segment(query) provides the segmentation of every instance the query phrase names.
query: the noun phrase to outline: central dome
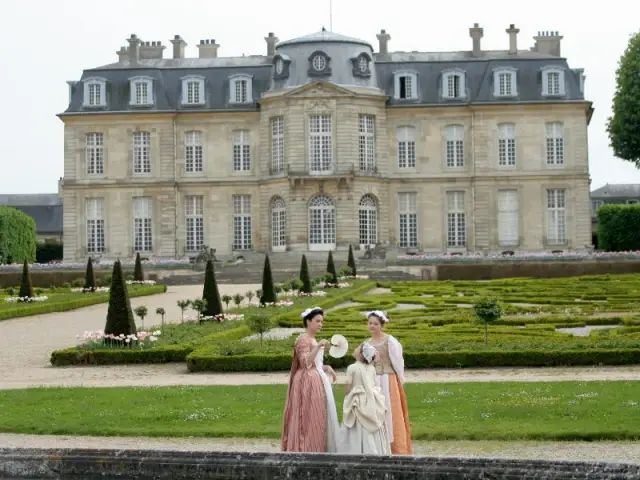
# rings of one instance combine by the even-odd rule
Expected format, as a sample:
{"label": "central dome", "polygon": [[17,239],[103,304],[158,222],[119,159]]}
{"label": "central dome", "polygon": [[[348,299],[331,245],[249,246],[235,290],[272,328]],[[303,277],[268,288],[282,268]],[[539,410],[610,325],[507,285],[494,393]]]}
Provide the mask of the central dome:
{"label": "central dome", "polygon": [[327,31],[323,28],[321,31],[300,37],[278,43],[276,48],[298,44],[313,43],[317,44],[320,43],[334,43],[353,44],[366,46],[372,49],[371,43],[358,39]]}

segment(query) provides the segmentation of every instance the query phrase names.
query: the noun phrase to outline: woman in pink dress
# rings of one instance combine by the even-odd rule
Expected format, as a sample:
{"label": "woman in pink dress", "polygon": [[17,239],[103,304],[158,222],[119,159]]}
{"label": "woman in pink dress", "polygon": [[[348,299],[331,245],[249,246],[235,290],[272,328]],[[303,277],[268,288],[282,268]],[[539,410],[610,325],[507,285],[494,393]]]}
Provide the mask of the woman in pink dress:
{"label": "woman in pink dress", "polygon": [[340,434],[336,407],[329,375],[335,383],[336,375],[332,368],[323,364],[324,349],[330,343],[325,339],[317,341],[316,334],[322,329],[324,317],[323,309],[314,306],[301,314],[306,332],[296,340],[284,413],[284,422],[281,443],[282,452],[337,452]]}

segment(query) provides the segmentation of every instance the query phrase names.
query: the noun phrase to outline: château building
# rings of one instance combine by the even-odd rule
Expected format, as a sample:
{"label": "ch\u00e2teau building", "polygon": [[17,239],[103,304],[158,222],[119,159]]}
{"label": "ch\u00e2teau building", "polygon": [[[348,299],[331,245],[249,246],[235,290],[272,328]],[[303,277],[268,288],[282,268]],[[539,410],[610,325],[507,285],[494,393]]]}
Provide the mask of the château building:
{"label": "ch\u00e2teau building", "polygon": [[587,130],[593,109],[584,96],[584,70],[570,67],[560,51],[562,37],[556,32],[539,32],[532,49],[518,49],[518,29],[511,25],[505,36],[505,50],[482,49],[483,29],[476,24],[469,30],[471,51],[429,53],[391,51],[386,30],[379,32],[377,52],[369,42],[325,31],[281,42],[271,32],[266,38],[266,55],[220,57],[216,40],[200,40],[198,59],[186,56],[186,42],[177,34],[172,41],[173,58],[165,58],[162,42],[144,42],[132,34],[115,63],[84,71],[80,80],[69,82],[69,107],[59,116],[65,125],[63,194],[65,261],[92,257],[127,258],[138,252],[149,258],[176,258],[194,255],[203,244],[216,249],[218,256],[247,255],[251,252],[322,251],[379,245],[397,253],[461,253],[474,252],[582,250],[591,240]]}

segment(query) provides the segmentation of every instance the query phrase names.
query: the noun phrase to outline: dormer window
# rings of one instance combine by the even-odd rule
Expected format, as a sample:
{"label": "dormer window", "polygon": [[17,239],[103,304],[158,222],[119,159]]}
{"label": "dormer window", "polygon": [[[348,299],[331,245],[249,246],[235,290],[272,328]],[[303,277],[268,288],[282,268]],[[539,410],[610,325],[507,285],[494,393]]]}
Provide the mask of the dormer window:
{"label": "dormer window", "polygon": [[398,72],[394,74],[395,80],[395,98],[401,100],[416,99],[418,98],[417,85],[417,74],[412,72]]}
{"label": "dormer window", "polygon": [[505,67],[494,70],[494,96],[499,97],[513,97],[518,95],[517,88],[517,71],[512,68]]}
{"label": "dormer window", "polygon": [[153,104],[153,79],[149,77],[135,77],[130,80],[130,105],[138,105],[147,106]]}
{"label": "dormer window", "polygon": [[442,96],[446,99],[458,99],[466,97],[466,83],[465,72],[458,70],[444,72],[442,79]]}
{"label": "dormer window", "polygon": [[291,60],[288,56],[279,54],[274,56],[273,63],[273,77],[277,80],[282,79],[286,79],[289,75],[289,65]]}
{"label": "dormer window", "polygon": [[331,59],[325,52],[321,51],[314,51],[308,58],[309,63],[308,76],[326,76],[331,75]]}
{"label": "dormer window", "polygon": [[557,67],[545,67],[542,72],[542,95],[547,96],[561,96],[565,94],[565,87],[564,70]]}
{"label": "dormer window", "polygon": [[356,57],[351,59],[352,65],[352,72],[355,77],[365,78],[369,78],[371,75],[371,66],[372,58],[365,52],[363,52]]}
{"label": "dormer window", "polygon": [[250,103],[253,101],[252,88],[252,77],[244,74],[238,74],[230,77],[230,103],[239,104],[246,103]]}
{"label": "dormer window", "polygon": [[83,106],[88,107],[102,107],[106,106],[106,88],[107,82],[105,78],[92,77],[84,80],[84,97]]}
{"label": "dormer window", "polygon": [[204,77],[198,76],[190,76],[182,78],[182,105],[203,105],[205,102],[205,81]]}

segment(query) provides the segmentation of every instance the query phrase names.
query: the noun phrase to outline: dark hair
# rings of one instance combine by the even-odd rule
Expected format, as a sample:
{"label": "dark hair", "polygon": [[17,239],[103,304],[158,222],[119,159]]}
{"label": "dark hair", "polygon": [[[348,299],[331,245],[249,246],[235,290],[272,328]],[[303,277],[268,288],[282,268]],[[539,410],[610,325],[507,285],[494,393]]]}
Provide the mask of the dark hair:
{"label": "dark hair", "polygon": [[372,316],[376,318],[382,326],[383,326],[388,322],[376,314],[372,312],[366,317],[368,318]]}
{"label": "dark hair", "polygon": [[303,324],[306,329],[308,321],[312,319],[317,315],[319,314],[324,316],[324,311],[320,308],[313,308],[307,315],[303,317]]}

